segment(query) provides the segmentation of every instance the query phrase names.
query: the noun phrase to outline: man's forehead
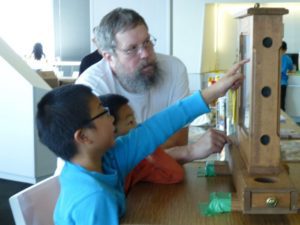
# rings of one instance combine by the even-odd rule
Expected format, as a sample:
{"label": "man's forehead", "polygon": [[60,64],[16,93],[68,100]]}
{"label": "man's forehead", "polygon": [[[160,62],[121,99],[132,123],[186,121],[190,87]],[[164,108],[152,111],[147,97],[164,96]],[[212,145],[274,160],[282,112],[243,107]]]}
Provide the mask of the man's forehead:
{"label": "man's forehead", "polygon": [[116,40],[117,44],[124,46],[127,45],[137,44],[137,42],[143,41],[150,36],[149,35],[147,28],[143,25],[139,25],[135,27],[122,32],[118,32],[116,35]]}

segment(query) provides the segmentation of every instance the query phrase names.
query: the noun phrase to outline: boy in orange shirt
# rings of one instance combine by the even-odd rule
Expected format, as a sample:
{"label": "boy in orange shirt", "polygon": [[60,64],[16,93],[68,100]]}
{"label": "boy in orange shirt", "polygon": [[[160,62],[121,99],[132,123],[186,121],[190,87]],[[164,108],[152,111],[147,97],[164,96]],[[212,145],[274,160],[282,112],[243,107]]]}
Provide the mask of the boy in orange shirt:
{"label": "boy in orange shirt", "polygon": [[[150,155],[143,160],[127,175],[124,187],[126,195],[128,194],[131,188],[137,183],[141,181],[164,184],[171,184],[178,183],[182,181],[184,177],[184,171],[181,165],[173,158],[168,154],[162,148],[158,147],[153,154]],[[108,107],[111,114],[114,118],[115,132],[115,137],[126,135],[129,131],[137,126],[135,116],[132,108],[128,104],[129,100],[125,97],[117,94],[107,94],[105,95],[99,96],[100,101],[102,102],[103,106]],[[192,145],[182,146],[178,146],[170,149],[176,149],[182,151],[197,151],[197,143]],[[199,154],[190,160],[204,158],[214,152],[203,152],[203,154]]]}
{"label": "boy in orange shirt", "polygon": [[[170,184],[177,183],[183,180],[184,175],[184,171],[181,165],[164,151],[164,150],[158,147],[153,154],[149,156],[143,160],[127,175],[124,187],[126,195],[134,185],[140,181],[153,182],[153,183]],[[116,94],[107,94],[99,97],[103,105],[104,106],[109,108],[111,115],[115,118],[114,123],[116,129],[115,134],[116,137],[124,135],[137,126],[135,117],[132,109],[128,103],[128,99],[120,95]]]}

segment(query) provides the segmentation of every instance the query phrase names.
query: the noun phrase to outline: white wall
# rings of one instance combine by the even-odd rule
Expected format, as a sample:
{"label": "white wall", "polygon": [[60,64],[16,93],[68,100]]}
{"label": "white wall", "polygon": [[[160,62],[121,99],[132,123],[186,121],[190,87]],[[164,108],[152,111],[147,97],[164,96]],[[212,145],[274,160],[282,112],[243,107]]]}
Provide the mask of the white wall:
{"label": "white wall", "polygon": [[21,56],[30,55],[32,51],[34,43],[39,42],[43,44],[45,55],[46,53],[47,58],[52,59],[54,56],[54,38],[53,19],[52,0],[28,0],[24,1],[20,0],[11,0],[7,1],[3,0],[0,3],[0,22],[1,32],[0,36],[9,43],[16,52]]}
{"label": "white wall", "polygon": [[[53,0],[54,16],[55,42],[55,56],[59,58],[64,61],[80,61],[86,55],[90,53],[90,47],[91,39],[89,31],[90,31],[90,9],[88,0]],[[65,73],[71,72],[66,70],[65,70]]]}
{"label": "white wall", "polygon": [[285,16],[284,16],[283,20],[284,24],[284,40],[287,42],[288,48],[287,52],[294,53],[299,53],[300,51],[300,6],[300,2],[296,5],[292,5],[282,4],[282,6],[288,9],[289,9],[289,14]]}
{"label": "white wall", "polygon": [[[217,54],[217,65],[216,69],[228,69],[237,58],[237,53],[236,49],[237,49],[236,29],[235,29],[237,21],[233,18],[235,13],[242,9],[253,7],[253,3],[238,3],[234,4],[219,4],[219,11],[222,18],[223,26],[219,26],[221,28],[225,26],[227,29],[220,29],[219,37],[220,37],[219,41],[220,45]],[[289,14],[283,16],[284,30],[284,35],[283,39],[287,42],[288,46],[288,52],[294,53],[298,53],[300,50],[300,43],[299,39],[300,31],[300,1],[287,1],[285,4],[280,1],[261,1],[261,7],[281,7],[285,8],[289,10]]]}
{"label": "white wall", "polygon": [[202,56],[201,67],[201,71],[204,72],[214,71],[217,66],[217,55],[218,55],[216,43],[216,38],[219,37],[215,35],[217,26],[214,25],[218,22],[218,18],[216,14],[216,10],[219,9],[213,4],[207,4],[205,7],[204,23],[203,32],[203,41]]}
{"label": "white wall", "polygon": [[293,118],[296,122],[300,123],[300,106],[299,102],[300,90],[300,76],[290,76],[288,82],[286,97],[286,110],[287,114]]}
{"label": "white wall", "polygon": [[200,73],[200,63],[202,60],[202,46],[204,22],[204,7],[203,0],[174,0],[173,3],[173,54],[179,58],[184,62],[187,67],[188,73]]}
{"label": "white wall", "polygon": [[[231,41],[234,34],[234,30],[231,34],[227,32],[227,36],[221,36],[224,34],[219,34],[219,37],[226,43],[216,56],[209,55],[213,51],[211,43],[204,42],[204,39],[212,41],[214,39],[213,34],[204,33],[208,28],[204,25],[206,9],[207,4],[214,3],[218,3],[225,6],[225,3],[244,3],[244,6],[247,2],[251,7],[258,1],[236,0],[173,0],[173,54],[180,58],[187,66],[189,73],[195,73],[206,72],[212,68],[212,65],[216,65],[215,70],[222,69],[228,69],[233,62],[236,54],[235,50],[236,42]],[[299,52],[300,41],[298,41],[300,34],[300,23],[298,7],[291,6],[291,11],[288,17],[284,17],[284,21],[286,29],[284,33],[286,42],[288,42],[289,52]],[[234,29],[234,25],[228,17],[230,13],[225,11],[225,16],[221,22],[228,22],[223,25],[229,32]],[[261,6],[271,6],[265,3],[281,3],[281,6],[286,7],[289,5],[279,0],[260,0]],[[298,0],[290,0],[286,2],[292,2],[300,4]],[[205,37],[204,35],[209,35]]]}
{"label": "white wall", "polygon": [[34,71],[30,69],[28,65],[0,38],[0,74],[0,100],[1,104],[0,115],[0,167],[0,178],[8,179],[30,183],[34,183],[50,175],[54,172],[56,165],[56,158],[45,146],[41,144],[37,136],[35,123],[36,107],[37,103],[44,94],[51,89]]}

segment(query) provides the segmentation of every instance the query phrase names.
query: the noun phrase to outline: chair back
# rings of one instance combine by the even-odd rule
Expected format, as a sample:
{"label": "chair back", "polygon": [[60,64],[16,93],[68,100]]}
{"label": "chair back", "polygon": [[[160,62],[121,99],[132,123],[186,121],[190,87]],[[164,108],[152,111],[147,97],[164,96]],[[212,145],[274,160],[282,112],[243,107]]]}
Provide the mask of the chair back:
{"label": "chair back", "polygon": [[10,197],[9,200],[10,205],[16,225],[53,225],[53,214],[60,190],[60,188],[58,176],[52,176]]}

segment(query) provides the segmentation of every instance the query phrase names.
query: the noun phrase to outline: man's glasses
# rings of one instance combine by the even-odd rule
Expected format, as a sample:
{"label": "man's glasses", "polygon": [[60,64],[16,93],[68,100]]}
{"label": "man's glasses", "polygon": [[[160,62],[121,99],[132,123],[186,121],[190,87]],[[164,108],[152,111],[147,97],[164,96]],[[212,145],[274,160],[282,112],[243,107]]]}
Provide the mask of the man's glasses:
{"label": "man's glasses", "polygon": [[87,125],[96,119],[104,115],[110,115],[110,112],[108,107],[103,107],[104,109],[104,111],[91,118],[87,120],[83,123],[83,126]]}
{"label": "man's glasses", "polygon": [[157,40],[152,36],[151,36],[146,40],[145,40],[142,44],[130,47],[131,48],[125,49],[115,48],[115,49],[120,51],[124,53],[125,55],[133,57],[141,53],[143,49],[144,50],[152,50],[155,45]]}

